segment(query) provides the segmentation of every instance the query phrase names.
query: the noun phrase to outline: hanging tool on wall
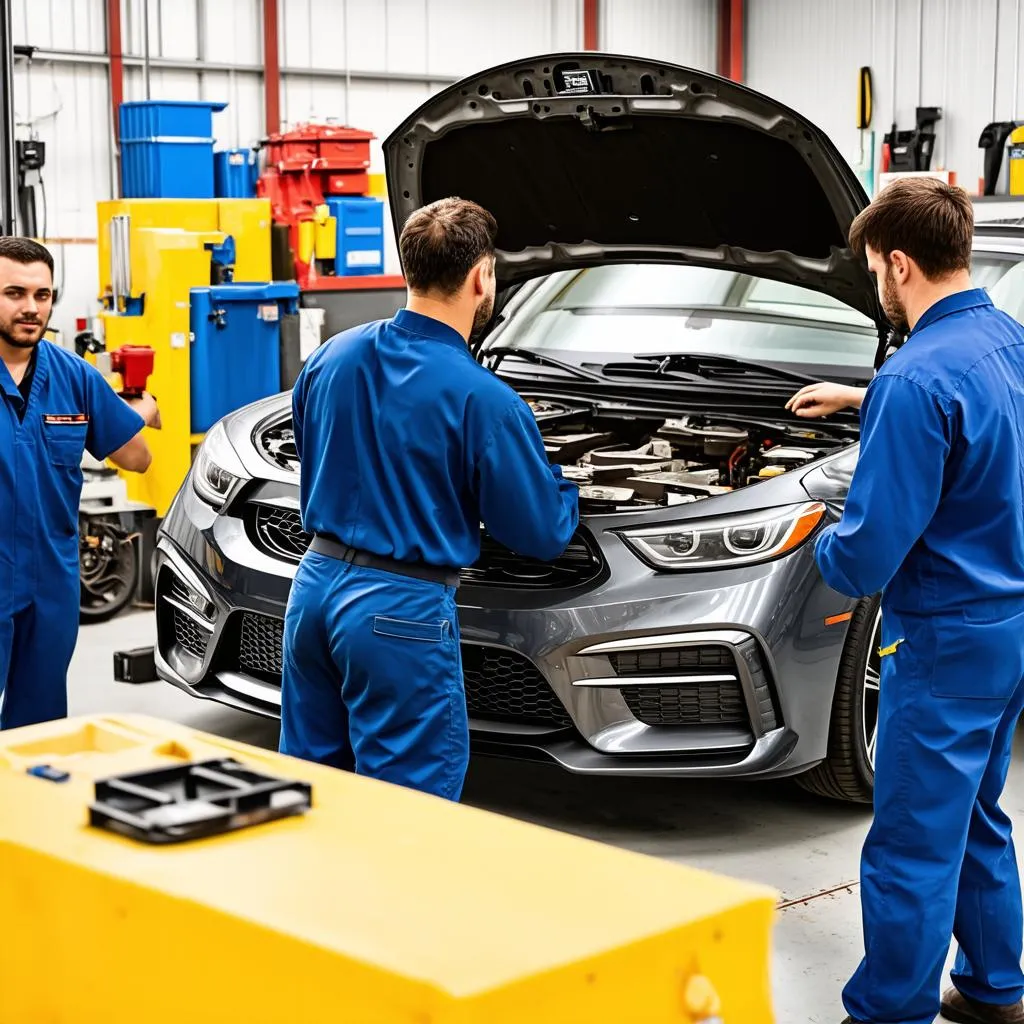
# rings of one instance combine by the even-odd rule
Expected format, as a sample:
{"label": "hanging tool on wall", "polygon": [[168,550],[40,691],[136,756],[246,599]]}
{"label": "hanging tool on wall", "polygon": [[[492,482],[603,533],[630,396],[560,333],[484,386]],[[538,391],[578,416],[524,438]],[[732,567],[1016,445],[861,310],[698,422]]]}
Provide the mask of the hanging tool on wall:
{"label": "hanging tool on wall", "polygon": [[917,107],[916,112],[916,124],[914,129],[907,131],[899,131],[894,121],[890,132],[885,137],[885,142],[888,146],[890,156],[888,170],[895,172],[917,172],[930,170],[930,166],[935,139],[934,125],[942,118],[942,110],[938,107]]}
{"label": "hanging tool on wall", "polygon": [[868,195],[873,195],[875,187],[875,134],[870,129],[873,112],[873,90],[872,73],[870,67],[864,66],[858,71],[857,127],[859,132],[859,153],[854,170],[858,175]]}

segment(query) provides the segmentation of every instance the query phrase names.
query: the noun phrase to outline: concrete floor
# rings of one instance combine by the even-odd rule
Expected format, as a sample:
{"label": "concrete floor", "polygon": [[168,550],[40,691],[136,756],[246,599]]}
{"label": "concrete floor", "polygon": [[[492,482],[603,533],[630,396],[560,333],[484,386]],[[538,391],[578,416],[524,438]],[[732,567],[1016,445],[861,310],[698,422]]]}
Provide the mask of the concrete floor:
{"label": "concrete floor", "polygon": [[[770,885],[782,894],[782,909],[777,919],[773,965],[776,1020],[790,1024],[838,1024],[845,1016],[839,996],[843,985],[860,960],[861,936],[857,877],[860,845],[870,823],[870,810],[814,799],[788,783],[738,783],[577,778],[552,767],[480,758],[471,765],[464,802],[651,855]],[[209,703],[197,701],[161,682],[137,686],[113,682],[112,651],[153,643],[154,627],[150,613],[132,613],[105,624],[83,627],[69,678],[70,714],[127,711],[149,714],[260,746],[277,747],[276,724]],[[1018,748],[1004,805],[1017,820],[1024,820],[1024,748]]]}

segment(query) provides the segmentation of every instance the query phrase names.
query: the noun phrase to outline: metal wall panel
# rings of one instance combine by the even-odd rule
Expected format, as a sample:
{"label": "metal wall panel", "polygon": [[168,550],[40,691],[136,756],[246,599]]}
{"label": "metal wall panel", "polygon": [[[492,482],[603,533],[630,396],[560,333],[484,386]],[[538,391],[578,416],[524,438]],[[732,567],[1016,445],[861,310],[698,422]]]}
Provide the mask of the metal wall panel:
{"label": "metal wall panel", "polygon": [[49,49],[62,49],[101,52],[105,50],[105,0],[12,0],[12,30],[15,41]]}
{"label": "metal wall panel", "polygon": [[[599,49],[608,52],[655,58],[703,70],[715,71],[717,61],[717,0],[600,0]],[[758,1],[748,0],[748,7]]]}
{"label": "metal wall panel", "polygon": [[751,87],[779,97],[826,130],[846,158],[854,161],[860,136],[855,127],[857,71],[862,64],[872,67],[875,99],[872,127],[876,135],[876,158],[880,153],[882,138],[895,120],[901,130],[913,127],[917,106],[940,106],[944,115],[938,126],[933,169],[954,169],[960,183],[974,192],[983,169],[983,154],[976,143],[983,127],[991,121],[1024,117],[1024,77],[1019,69],[1024,48],[1024,0],[748,0],[746,28],[746,73]]}

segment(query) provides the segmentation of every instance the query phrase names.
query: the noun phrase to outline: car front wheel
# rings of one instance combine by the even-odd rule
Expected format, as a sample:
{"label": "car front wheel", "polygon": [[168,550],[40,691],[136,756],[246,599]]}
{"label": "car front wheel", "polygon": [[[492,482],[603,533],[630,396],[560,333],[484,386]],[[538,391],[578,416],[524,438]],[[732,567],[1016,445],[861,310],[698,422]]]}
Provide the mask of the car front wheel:
{"label": "car front wheel", "polygon": [[854,612],[840,664],[832,710],[827,758],[821,763],[795,780],[805,789],[818,795],[850,802],[871,803],[873,795],[881,672],[879,649],[881,645],[881,621],[880,598],[875,597],[861,601]]}

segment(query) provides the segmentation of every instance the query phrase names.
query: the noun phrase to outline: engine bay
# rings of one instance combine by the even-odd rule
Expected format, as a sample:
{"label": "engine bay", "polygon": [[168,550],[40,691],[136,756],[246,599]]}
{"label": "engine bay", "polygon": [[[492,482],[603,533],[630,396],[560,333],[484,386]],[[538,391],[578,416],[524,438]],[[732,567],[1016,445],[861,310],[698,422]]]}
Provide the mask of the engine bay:
{"label": "engine bay", "polygon": [[677,505],[701,500],[775,478],[853,443],[853,439],[842,433],[791,424],[691,415],[667,419],[602,414],[587,406],[572,406],[548,399],[527,399],[541,432],[550,463],[561,466],[564,477],[579,485],[581,511],[610,512]]}

